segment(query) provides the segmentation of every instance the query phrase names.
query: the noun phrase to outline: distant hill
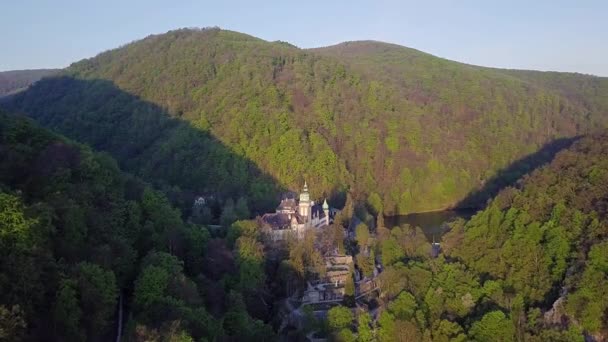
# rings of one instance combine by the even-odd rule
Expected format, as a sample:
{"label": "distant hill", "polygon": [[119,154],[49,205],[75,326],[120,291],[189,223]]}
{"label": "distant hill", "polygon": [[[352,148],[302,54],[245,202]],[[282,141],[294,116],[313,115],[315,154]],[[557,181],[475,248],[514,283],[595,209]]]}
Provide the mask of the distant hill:
{"label": "distant hill", "polygon": [[16,70],[0,72],[0,97],[14,93],[24,89],[44,77],[52,75],[58,72],[58,69],[35,69],[31,70]]}
{"label": "distant hill", "polygon": [[181,30],[155,35],[76,63],[54,77],[47,78],[16,96],[7,107],[23,112],[45,125],[75,139],[111,153],[125,169],[150,181],[202,193],[247,195],[253,208],[271,208],[273,196],[284,189],[297,190],[306,178],[315,198],[352,192],[357,199],[379,198],[386,213],[408,213],[457,206],[480,206],[494,193],[552,157],[555,152],[569,145],[571,138],[608,126],[608,79],[586,75],[505,70],[479,67],[446,60],[406,47],[373,41],[349,42],[318,49],[303,49],[281,42],[269,42],[244,34],[219,29]]}

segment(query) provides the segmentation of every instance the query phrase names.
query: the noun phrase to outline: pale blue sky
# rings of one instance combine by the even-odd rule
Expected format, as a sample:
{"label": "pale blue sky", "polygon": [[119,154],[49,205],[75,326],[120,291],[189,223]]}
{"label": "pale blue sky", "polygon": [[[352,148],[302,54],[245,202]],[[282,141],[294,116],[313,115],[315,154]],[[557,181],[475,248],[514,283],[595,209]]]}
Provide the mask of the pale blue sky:
{"label": "pale blue sky", "polygon": [[608,1],[561,0],[555,1],[534,0],[522,1],[395,1],[388,0],[346,1],[319,0],[281,1],[213,1],[107,0],[103,1],[71,0],[7,0],[0,3],[0,70],[67,66],[71,63],[154,33],[161,33],[174,28],[216,26],[249,34],[268,40],[283,40],[304,48],[330,45],[349,40],[373,39],[390,42],[418,49],[438,56],[471,64],[499,67],[580,72],[608,76]]}

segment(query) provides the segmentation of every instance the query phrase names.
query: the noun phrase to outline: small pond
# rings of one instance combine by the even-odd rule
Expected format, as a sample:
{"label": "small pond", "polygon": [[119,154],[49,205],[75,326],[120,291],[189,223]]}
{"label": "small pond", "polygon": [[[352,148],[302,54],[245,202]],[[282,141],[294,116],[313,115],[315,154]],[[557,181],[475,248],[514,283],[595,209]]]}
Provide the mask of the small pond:
{"label": "small pond", "polygon": [[450,210],[419,213],[415,213],[406,215],[388,216],[385,219],[385,225],[389,228],[391,228],[405,224],[409,224],[411,226],[417,226],[421,228],[429,241],[433,241],[433,237],[438,241],[448,228],[447,223],[459,218],[467,220],[477,212],[477,209],[459,209],[457,210]]}

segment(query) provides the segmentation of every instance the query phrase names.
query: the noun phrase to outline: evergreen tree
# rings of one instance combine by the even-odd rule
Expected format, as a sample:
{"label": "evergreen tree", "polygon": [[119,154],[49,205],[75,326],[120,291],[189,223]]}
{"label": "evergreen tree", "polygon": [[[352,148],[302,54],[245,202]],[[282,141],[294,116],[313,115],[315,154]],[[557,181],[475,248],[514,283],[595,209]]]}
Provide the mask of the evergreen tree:
{"label": "evergreen tree", "polygon": [[234,211],[235,211],[236,216],[239,220],[243,220],[251,218],[250,217],[250,213],[246,198],[244,197],[239,197],[236,203]]}
{"label": "evergreen tree", "polygon": [[237,215],[235,211],[234,200],[233,202],[232,198],[228,198],[225,203],[220,217],[220,224],[226,227],[230,226],[230,224],[231,224],[237,220]]}

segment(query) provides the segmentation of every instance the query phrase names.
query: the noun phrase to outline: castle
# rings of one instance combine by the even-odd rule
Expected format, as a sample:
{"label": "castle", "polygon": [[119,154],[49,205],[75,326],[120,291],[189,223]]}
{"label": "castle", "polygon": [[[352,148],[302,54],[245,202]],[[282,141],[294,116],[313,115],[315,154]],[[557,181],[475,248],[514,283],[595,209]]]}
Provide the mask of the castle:
{"label": "castle", "polygon": [[326,199],[322,205],[310,200],[307,183],[305,182],[302,192],[299,195],[298,201],[293,194],[285,195],[277,208],[275,213],[269,213],[265,214],[260,218],[261,224],[264,229],[274,241],[286,239],[288,235],[293,235],[299,238],[303,237],[305,232],[310,229],[317,229],[329,225],[332,220],[332,214]]}

